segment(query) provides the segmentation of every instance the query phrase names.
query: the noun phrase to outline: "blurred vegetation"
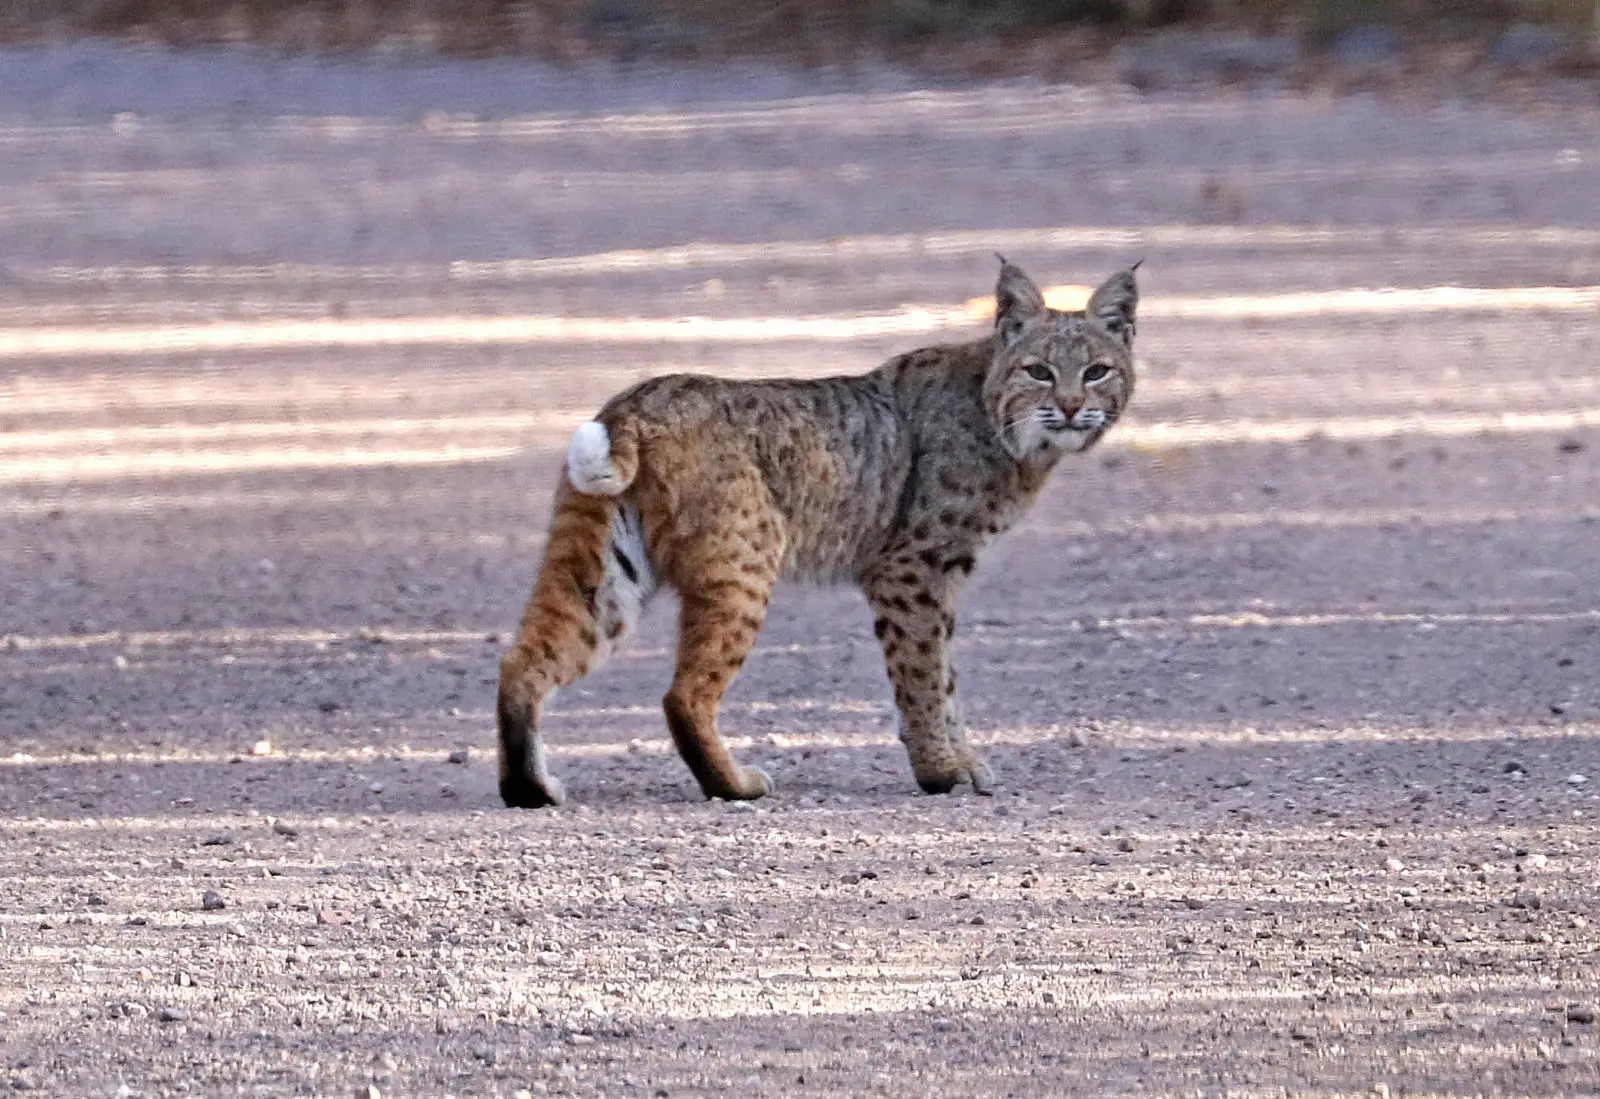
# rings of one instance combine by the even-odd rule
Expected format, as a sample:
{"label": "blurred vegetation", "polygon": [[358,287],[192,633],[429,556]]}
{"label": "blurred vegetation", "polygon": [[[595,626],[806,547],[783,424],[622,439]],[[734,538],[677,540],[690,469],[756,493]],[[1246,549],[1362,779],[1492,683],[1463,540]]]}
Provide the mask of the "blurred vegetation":
{"label": "blurred vegetation", "polygon": [[23,41],[91,35],[125,37],[174,43],[245,42],[285,49],[350,50],[384,47],[469,54],[526,53],[555,57],[601,52],[700,56],[795,51],[826,61],[830,51],[903,48],[982,37],[1014,38],[1054,31],[1083,33],[1103,42],[1155,28],[1182,26],[1299,34],[1313,44],[1353,27],[1380,24],[1437,41],[1482,36],[1515,24],[1547,24],[1587,37],[1600,34],[1600,0],[0,0],[0,40]]}

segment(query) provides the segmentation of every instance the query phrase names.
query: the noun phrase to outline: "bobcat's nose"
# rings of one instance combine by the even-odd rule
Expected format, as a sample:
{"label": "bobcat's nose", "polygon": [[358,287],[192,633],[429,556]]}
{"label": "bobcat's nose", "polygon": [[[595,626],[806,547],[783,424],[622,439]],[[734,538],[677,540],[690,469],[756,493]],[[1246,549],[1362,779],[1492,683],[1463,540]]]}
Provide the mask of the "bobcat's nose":
{"label": "bobcat's nose", "polygon": [[1083,401],[1063,401],[1058,403],[1060,410],[1069,422],[1084,406]]}

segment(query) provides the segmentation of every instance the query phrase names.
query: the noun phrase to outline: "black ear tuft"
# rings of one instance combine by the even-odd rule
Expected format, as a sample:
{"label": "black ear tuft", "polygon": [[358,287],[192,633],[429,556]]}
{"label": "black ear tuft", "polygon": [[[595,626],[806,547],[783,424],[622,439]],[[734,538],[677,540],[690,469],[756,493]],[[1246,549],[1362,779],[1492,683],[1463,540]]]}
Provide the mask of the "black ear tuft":
{"label": "black ear tuft", "polygon": [[1004,343],[1011,344],[1031,321],[1044,314],[1046,310],[1043,294],[1034,282],[1019,268],[996,253],[1002,264],[996,288],[996,329]]}
{"label": "black ear tuft", "polygon": [[1099,322],[1108,332],[1130,348],[1134,337],[1138,294],[1135,273],[1142,259],[1128,268],[1113,275],[1094,291],[1084,311]]}

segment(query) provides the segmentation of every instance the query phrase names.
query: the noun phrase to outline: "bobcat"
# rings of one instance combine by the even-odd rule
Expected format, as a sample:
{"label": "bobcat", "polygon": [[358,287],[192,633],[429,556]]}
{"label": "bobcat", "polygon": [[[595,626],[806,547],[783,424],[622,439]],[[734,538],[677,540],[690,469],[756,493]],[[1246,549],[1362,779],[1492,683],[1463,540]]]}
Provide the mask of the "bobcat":
{"label": "bobcat", "polygon": [[773,790],[764,771],[736,763],[717,731],[718,704],[755,642],[777,580],[857,583],[873,609],[912,770],[923,791],[944,794],[963,782],[991,793],[992,774],[963,732],[951,659],[955,600],[983,544],[1018,521],[1062,455],[1092,447],[1123,412],[1134,388],[1135,264],[1100,285],[1081,312],[1053,311],[1028,275],[1001,257],[994,332],[976,342],[912,350],[863,375],[806,380],[733,381],[692,374],[647,379],[618,395],[572,436],[543,562],[515,644],[502,662],[498,699],[501,796],[513,808],[562,804],[565,790],[548,770],[537,730],[541,706],[553,693],[594,669],[630,632],[659,586],[671,585],[682,599],[675,675],[662,704],[673,741],[707,797],[755,799]]}

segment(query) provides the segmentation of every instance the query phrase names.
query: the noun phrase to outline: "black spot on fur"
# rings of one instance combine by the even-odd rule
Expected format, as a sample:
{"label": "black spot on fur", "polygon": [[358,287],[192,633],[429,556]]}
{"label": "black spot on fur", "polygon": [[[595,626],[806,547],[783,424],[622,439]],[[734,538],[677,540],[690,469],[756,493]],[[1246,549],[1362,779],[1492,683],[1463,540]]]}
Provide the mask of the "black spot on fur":
{"label": "black spot on fur", "polygon": [[574,584],[579,598],[592,615],[595,610],[595,602],[597,591],[597,587],[581,579],[575,579]]}
{"label": "black spot on fur", "polygon": [[943,567],[946,572],[953,571],[958,571],[964,575],[970,574],[975,566],[975,559],[970,555],[960,555],[945,562]]}
{"label": "black spot on fur", "polygon": [[639,580],[637,569],[631,560],[621,548],[613,544],[612,549],[614,557],[630,582],[637,584]]}
{"label": "black spot on fur", "polygon": [[925,591],[918,591],[914,597],[917,604],[926,607],[934,607],[938,606],[938,602],[933,595]]}

